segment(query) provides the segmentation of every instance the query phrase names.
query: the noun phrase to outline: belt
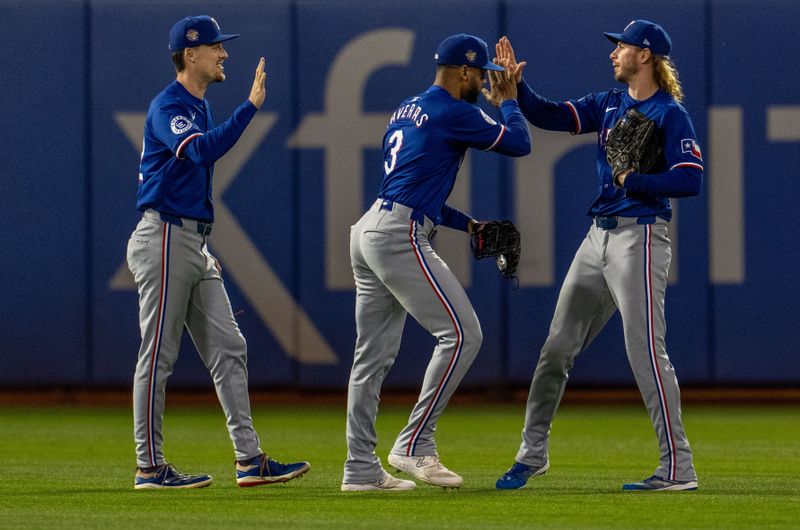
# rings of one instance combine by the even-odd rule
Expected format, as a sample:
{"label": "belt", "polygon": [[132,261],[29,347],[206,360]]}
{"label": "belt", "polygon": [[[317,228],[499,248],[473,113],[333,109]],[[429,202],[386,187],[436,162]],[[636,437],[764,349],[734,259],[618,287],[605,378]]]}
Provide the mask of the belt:
{"label": "belt", "polygon": [[146,210],[143,215],[143,217],[153,220],[158,220],[172,224],[181,227],[192,229],[202,236],[208,236],[212,232],[213,224],[186,218],[183,218],[162,213],[152,210]]}
{"label": "belt", "polygon": [[605,230],[612,230],[621,227],[630,226],[635,224],[640,225],[651,224],[656,221],[656,216],[632,217],[621,217],[617,216],[609,217],[598,216],[593,218],[593,222],[597,228]]}
{"label": "belt", "polygon": [[[377,211],[386,210],[404,218],[416,221],[422,225],[424,225],[427,219],[423,212],[395,202],[387,199],[378,198],[373,205],[373,209],[377,207]],[[428,219],[432,224],[434,223]]]}

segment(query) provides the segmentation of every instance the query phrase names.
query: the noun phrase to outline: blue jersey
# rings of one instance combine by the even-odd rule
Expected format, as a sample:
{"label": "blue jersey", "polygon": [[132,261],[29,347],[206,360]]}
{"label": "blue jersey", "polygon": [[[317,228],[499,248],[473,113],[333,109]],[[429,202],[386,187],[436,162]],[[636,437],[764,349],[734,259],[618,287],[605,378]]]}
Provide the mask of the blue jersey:
{"label": "blue jersey", "polygon": [[207,100],[195,98],[179,81],[174,81],[155,97],[151,104],[146,118],[137,194],[137,208],[142,211],[150,209],[173,216],[194,219],[205,222],[213,222],[212,184],[213,164],[233,146],[247,126],[257,110],[248,100],[241,105],[225,123],[214,129],[211,107]]}
{"label": "blue jersey", "polygon": [[378,197],[400,203],[421,212],[435,223],[465,231],[470,217],[444,204],[455,183],[456,175],[468,147],[514,156],[524,156],[531,151],[531,142],[527,124],[515,100],[506,100],[500,106],[505,124],[499,123],[487,115],[475,105],[453,98],[444,88],[433,86],[422,94],[405,100],[392,115],[383,140],[384,162],[384,174]]}
{"label": "blue jersey", "polygon": [[[692,122],[685,109],[669,94],[660,90],[645,101],[634,100],[624,89],[615,89],[605,92],[590,94],[580,99],[557,103],[542,98],[523,82],[518,87],[520,106],[524,115],[532,124],[543,129],[569,131],[575,134],[598,132],[596,198],[588,212],[590,216],[620,216],[627,217],[658,216],[670,221],[672,215],[669,197],[683,197],[697,195],[700,190],[704,170],[701,151]],[[613,184],[611,168],[606,159],[605,142],[609,132],[629,108],[635,108],[654,121],[663,137],[664,160],[644,174],[632,173],[626,177],[623,190]]]}

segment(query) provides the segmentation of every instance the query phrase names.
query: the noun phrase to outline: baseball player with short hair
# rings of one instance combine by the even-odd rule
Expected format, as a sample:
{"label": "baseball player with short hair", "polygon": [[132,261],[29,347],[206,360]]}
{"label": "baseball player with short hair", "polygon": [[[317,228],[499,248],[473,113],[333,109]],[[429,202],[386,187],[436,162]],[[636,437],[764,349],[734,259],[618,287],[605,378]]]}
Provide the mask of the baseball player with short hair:
{"label": "baseball player with short hair", "polygon": [[282,464],[263,454],[252,422],[248,388],[245,341],[234,318],[218,264],[206,245],[213,224],[212,183],[214,163],[232,148],[266,98],[264,58],[260,58],[248,99],[221,125],[214,127],[210,105],[204,96],[209,84],[226,80],[223,65],[228,55],[222,43],[239,36],[222,34],[216,20],[208,16],[194,16],[179,20],[170,31],[169,45],[178,78],[154,98],[147,113],[137,195],[137,207],[144,214],[128,241],[127,261],[138,288],[142,341],[134,378],[133,404],[137,465],[135,489],[170,489],[206,487],[213,481],[209,475],[182,474],[164,459],[162,429],[166,383],[177,358],[185,325],[203,361],[211,373],[235,451],[237,484],[244,487],[288,481],[309,471],[308,462]]}
{"label": "baseball player with short hair", "polygon": [[[399,350],[404,323],[409,313],[438,340],[429,362],[420,394],[405,428],[399,434],[387,461],[394,467],[428,483],[446,487],[460,487],[464,479],[441,464],[434,438],[437,420],[477,354],[482,340],[480,324],[464,289],[429,243],[436,224],[468,232],[476,221],[446,203],[468,147],[514,156],[528,155],[531,145],[528,127],[517,105],[513,74],[489,61],[487,44],[475,36],[460,34],[446,38],[438,48],[436,78],[431,88],[402,102],[390,119],[384,138],[384,175],[376,202],[351,229],[350,252],[356,287],[356,317],[357,337],[348,393],[346,436],[348,448],[341,491],[411,490],[416,486],[413,481],[397,479],[385,471],[375,451],[377,436],[375,426],[381,386]],[[499,106],[505,123],[497,123],[475,105],[484,85],[488,70],[493,97]]]}
{"label": "baseball player with short hair", "polygon": [[[669,58],[671,39],[661,26],[645,20],[634,20],[620,33],[604,33],[617,46],[610,55],[616,80],[626,84],[628,89],[614,89],[561,103],[549,101],[536,94],[521,78],[522,62],[517,64],[512,46],[505,36],[496,46],[499,63],[516,69],[521,111],[532,124],[543,129],[598,134],[597,161],[597,197],[588,212],[593,222],[573,261],[562,286],[548,336],[535,369],[528,398],[521,446],[512,467],[495,483],[498,489],[515,489],[524,486],[530,477],[543,474],[549,467],[548,447],[550,429],[576,355],[586,349],[617,309],[621,314],[628,359],[657,435],[661,454],[660,463],[652,477],[622,486],[624,490],[695,490],[698,484],[690,447],[682,423],[678,382],[665,348],[664,300],[671,252],[666,223],[672,218],[669,197],[692,197],[700,192],[704,164],[691,120],[681,103],[683,93],[674,67]],[[610,129],[633,107],[655,122],[663,137],[663,160],[645,174],[626,170],[613,179],[604,144]]]}

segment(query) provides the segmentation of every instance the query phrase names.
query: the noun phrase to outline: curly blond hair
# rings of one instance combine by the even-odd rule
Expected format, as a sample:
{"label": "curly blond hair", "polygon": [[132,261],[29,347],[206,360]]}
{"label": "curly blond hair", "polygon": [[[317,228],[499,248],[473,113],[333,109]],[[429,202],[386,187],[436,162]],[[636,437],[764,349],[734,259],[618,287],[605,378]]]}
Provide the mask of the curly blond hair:
{"label": "curly blond hair", "polygon": [[681,103],[683,100],[684,94],[676,67],[672,62],[669,57],[663,56],[653,55],[653,69],[656,82],[659,88],[672,95],[676,102]]}

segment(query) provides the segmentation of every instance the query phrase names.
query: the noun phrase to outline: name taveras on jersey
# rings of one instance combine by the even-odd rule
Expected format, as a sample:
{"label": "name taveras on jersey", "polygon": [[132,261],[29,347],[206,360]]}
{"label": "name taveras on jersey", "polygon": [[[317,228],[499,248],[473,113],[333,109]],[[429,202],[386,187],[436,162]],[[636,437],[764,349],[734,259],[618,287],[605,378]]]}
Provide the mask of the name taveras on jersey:
{"label": "name taveras on jersey", "polygon": [[425,123],[428,119],[428,115],[424,113],[423,109],[415,103],[410,103],[405,105],[400,106],[392,115],[389,122],[390,125],[398,120],[407,119],[413,121],[417,128]]}

